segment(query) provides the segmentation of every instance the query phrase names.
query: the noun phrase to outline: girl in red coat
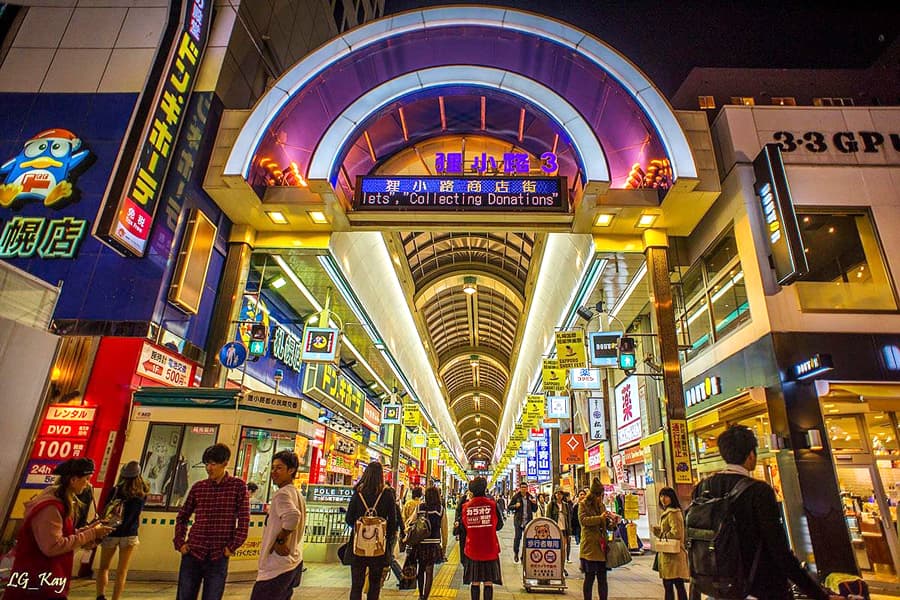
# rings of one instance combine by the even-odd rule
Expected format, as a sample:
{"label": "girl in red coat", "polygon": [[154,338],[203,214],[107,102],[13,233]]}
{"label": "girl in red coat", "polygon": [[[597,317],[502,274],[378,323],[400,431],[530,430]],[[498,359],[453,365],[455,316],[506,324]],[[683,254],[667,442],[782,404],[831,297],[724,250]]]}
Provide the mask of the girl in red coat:
{"label": "girl in red coat", "polygon": [[469,489],[474,497],[463,505],[460,523],[465,530],[465,545],[464,552],[467,559],[464,569],[464,584],[470,584],[471,600],[479,600],[480,594],[479,583],[484,585],[484,600],[493,600],[493,584],[503,585],[499,558],[500,546],[496,532],[502,528],[503,521],[495,502],[486,496],[487,482],[484,477],[477,477],[469,483]]}

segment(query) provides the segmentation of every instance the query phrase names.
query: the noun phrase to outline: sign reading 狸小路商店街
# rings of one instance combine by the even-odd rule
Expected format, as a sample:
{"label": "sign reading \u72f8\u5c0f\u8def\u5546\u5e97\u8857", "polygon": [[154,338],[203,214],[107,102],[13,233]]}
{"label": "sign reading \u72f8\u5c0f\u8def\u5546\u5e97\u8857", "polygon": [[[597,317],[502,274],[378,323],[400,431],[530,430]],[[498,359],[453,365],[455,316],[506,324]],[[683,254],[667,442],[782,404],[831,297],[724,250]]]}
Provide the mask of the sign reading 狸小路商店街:
{"label": "sign reading \u72f8\u5c0f\u8def\u5546\u5e97\u8857", "polygon": [[564,177],[474,177],[452,176],[364,176],[358,178],[353,210],[366,211],[434,211],[564,213],[569,211],[568,195]]}
{"label": "sign reading \u72f8\u5c0f\u8def\u5546\u5e97\u8857", "polygon": [[362,389],[342,374],[334,365],[326,363],[309,363],[305,370],[302,392],[325,406],[340,413],[352,413],[361,423],[365,416],[365,395]]}

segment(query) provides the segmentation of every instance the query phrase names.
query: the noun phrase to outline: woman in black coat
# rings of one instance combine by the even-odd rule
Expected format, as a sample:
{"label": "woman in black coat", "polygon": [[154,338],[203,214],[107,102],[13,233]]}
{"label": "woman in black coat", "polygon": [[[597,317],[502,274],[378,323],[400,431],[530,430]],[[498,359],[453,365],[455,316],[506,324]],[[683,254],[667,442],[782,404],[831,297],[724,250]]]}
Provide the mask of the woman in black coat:
{"label": "woman in black coat", "polygon": [[396,498],[392,488],[385,486],[383,476],[383,468],[380,462],[372,462],[366,468],[357,484],[346,513],[346,523],[350,526],[352,531],[357,520],[366,515],[366,506],[374,510],[376,515],[386,520],[386,530],[385,551],[382,555],[370,557],[356,556],[353,551],[354,541],[352,532],[347,551],[350,555],[351,577],[350,600],[361,600],[367,569],[369,586],[366,600],[378,600],[381,589],[384,570],[389,567],[392,557],[392,549],[397,536],[399,519],[397,515]]}

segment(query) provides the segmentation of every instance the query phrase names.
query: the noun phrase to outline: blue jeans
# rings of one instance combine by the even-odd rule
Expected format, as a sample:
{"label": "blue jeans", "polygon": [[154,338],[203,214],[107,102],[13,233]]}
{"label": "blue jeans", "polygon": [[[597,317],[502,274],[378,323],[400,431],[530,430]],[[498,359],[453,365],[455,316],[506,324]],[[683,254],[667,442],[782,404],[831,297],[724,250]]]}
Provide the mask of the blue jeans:
{"label": "blue jeans", "polygon": [[201,600],[221,600],[224,590],[229,560],[226,556],[213,560],[201,560],[189,554],[182,555],[177,588],[176,600],[196,600],[202,583],[203,591]]}

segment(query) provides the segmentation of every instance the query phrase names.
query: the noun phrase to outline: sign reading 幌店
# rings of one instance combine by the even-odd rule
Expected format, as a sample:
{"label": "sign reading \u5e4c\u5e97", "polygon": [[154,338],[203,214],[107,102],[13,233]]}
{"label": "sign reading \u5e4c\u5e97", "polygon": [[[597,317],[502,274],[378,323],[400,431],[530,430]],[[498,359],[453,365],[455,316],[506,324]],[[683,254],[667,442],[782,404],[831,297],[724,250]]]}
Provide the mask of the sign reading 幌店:
{"label": "sign reading \u5e4c\u5e97", "polygon": [[630,443],[638,442],[642,438],[641,415],[641,403],[638,388],[638,379],[635,375],[626,379],[615,388],[615,399],[617,423],[617,436],[619,449]]}

